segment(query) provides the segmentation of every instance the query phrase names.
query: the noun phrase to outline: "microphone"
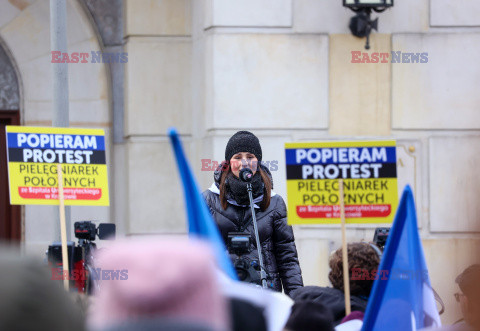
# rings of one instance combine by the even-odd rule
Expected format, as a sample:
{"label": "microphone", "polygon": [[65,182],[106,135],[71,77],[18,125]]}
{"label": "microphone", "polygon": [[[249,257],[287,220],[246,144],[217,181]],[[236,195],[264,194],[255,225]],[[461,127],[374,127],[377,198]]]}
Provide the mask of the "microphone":
{"label": "microphone", "polygon": [[240,170],[239,174],[239,178],[244,182],[251,182],[253,178],[253,173],[251,169],[247,168],[244,168]]}
{"label": "microphone", "polygon": [[258,257],[260,266],[260,277],[262,281],[262,287],[267,289],[267,281],[266,283],[267,275],[264,266],[262,252],[258,230],[258,227],[255,214],[253,199],[252,190],[252,186],[251,182],[253,178],[253,171],[248,168],[242,168],[239,173],[239,177],[243,182],[247,182],[247,190],[249,197],[251,211],[254,228],[255,237],[257,246]]}

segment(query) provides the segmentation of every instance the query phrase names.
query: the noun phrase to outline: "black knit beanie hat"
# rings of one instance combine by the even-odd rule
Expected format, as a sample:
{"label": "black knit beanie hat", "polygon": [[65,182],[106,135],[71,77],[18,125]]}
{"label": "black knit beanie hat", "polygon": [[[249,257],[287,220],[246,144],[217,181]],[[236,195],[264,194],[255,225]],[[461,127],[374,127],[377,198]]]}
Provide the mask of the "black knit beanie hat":
{"label": "black knit beanie hat", "polygon": [[242,152],[248,152],[254,154],[257,158],[260,163],[262,159],[262,151],[261,146],[259,140],[253,133],[246,131],[237,131],[229,140],[226,147],[225,154],[225,160],[228,161],[237,153]]}

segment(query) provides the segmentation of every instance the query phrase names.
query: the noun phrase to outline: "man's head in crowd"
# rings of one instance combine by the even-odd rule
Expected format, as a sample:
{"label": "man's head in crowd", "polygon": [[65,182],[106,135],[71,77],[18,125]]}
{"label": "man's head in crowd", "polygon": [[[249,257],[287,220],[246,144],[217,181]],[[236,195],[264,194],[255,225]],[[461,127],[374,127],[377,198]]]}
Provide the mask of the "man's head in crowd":
{"label": "man's head in crowd", "polygon": [[284,330],[289,331],[319,330],[324,331],[334,331],[333,320],[333,316],[330,310],[326,306],[319,302],[313,301],[305,300],[295,302],[291,310],[291,314]]}
{"label": "man's head in crowd", "polygon": [[455,298],[460,304],[462,312],[465,322],[476,330],[480,330],[480,264],[474,264],[465,269],[455,280],[459,287],[461,292],[455,293]]}
{"label": "man's head in crowd", "polygon": [[[359,269],[366,272],[370,275],[377,271],[379,265],[380,259],[379,255],[371,245],[367,243],[351,243],[347,245],[348,261],[348,266],[350,277],[350,291],[352,295],[358,296],[369,297],[374,280],[369,278],[361,279],[352,279],[352,269]],[[329,279],[334,288],[344,291],[342,253],[342,249],[340,248],[334,252],[330,258],[329,263],[330,270]]]}
{"label": "man's head in crowd", "polygon": [[46,267],[34,258],[22,256],[20,252],[14,247],[9,247],[2,244],[0,250],[0,330],[58,330],[81,331],[85,330],[84,316],[63,288],[61,283],[52,281],[51,274]]}

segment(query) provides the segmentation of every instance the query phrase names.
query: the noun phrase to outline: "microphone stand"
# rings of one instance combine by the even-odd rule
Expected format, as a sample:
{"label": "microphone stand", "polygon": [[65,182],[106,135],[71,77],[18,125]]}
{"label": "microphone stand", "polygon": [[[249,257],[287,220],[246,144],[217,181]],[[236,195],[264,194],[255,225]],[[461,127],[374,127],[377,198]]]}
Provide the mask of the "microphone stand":
{"label": "microphone stand", "polygon": [[264,268],[262,252],[259,236],[258,229],[255,212],[254,207],[252,192],[252,186],[250,182],[247,182],[247,189],[249,197],[250,204],[255,235],[258,254],[259,258],[260,270],[260,274],[262,282],[262,286],[265,290],[267,288],[266,275],[265,269]]}

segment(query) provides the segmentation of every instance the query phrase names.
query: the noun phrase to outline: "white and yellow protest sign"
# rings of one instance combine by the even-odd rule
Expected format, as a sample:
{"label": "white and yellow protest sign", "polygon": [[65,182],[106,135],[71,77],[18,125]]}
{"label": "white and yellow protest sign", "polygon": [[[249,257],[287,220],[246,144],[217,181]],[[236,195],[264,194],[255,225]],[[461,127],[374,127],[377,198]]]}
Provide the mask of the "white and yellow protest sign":
{"label": "white and yellow protest sign", "polygon": [[396,141],[349,141],[347,142],[329,142],[285,143],[286,158],[288,209],[288,224],[340,224],[339,187],[339,179],[343,179],[346,223],[392,223],[398,203],[396,159]]}
{"label": "white and yellow protest sign", "polygon": [[61,164],[63,182],[65,205],[109,206],[108,180],[105,150],[105,135],[102,129],[90,129],[39,127],[6,126],[8,167],[10,194],[10,204],[17,205],[39,204],[44,205],[59,205],[57,164]]}

